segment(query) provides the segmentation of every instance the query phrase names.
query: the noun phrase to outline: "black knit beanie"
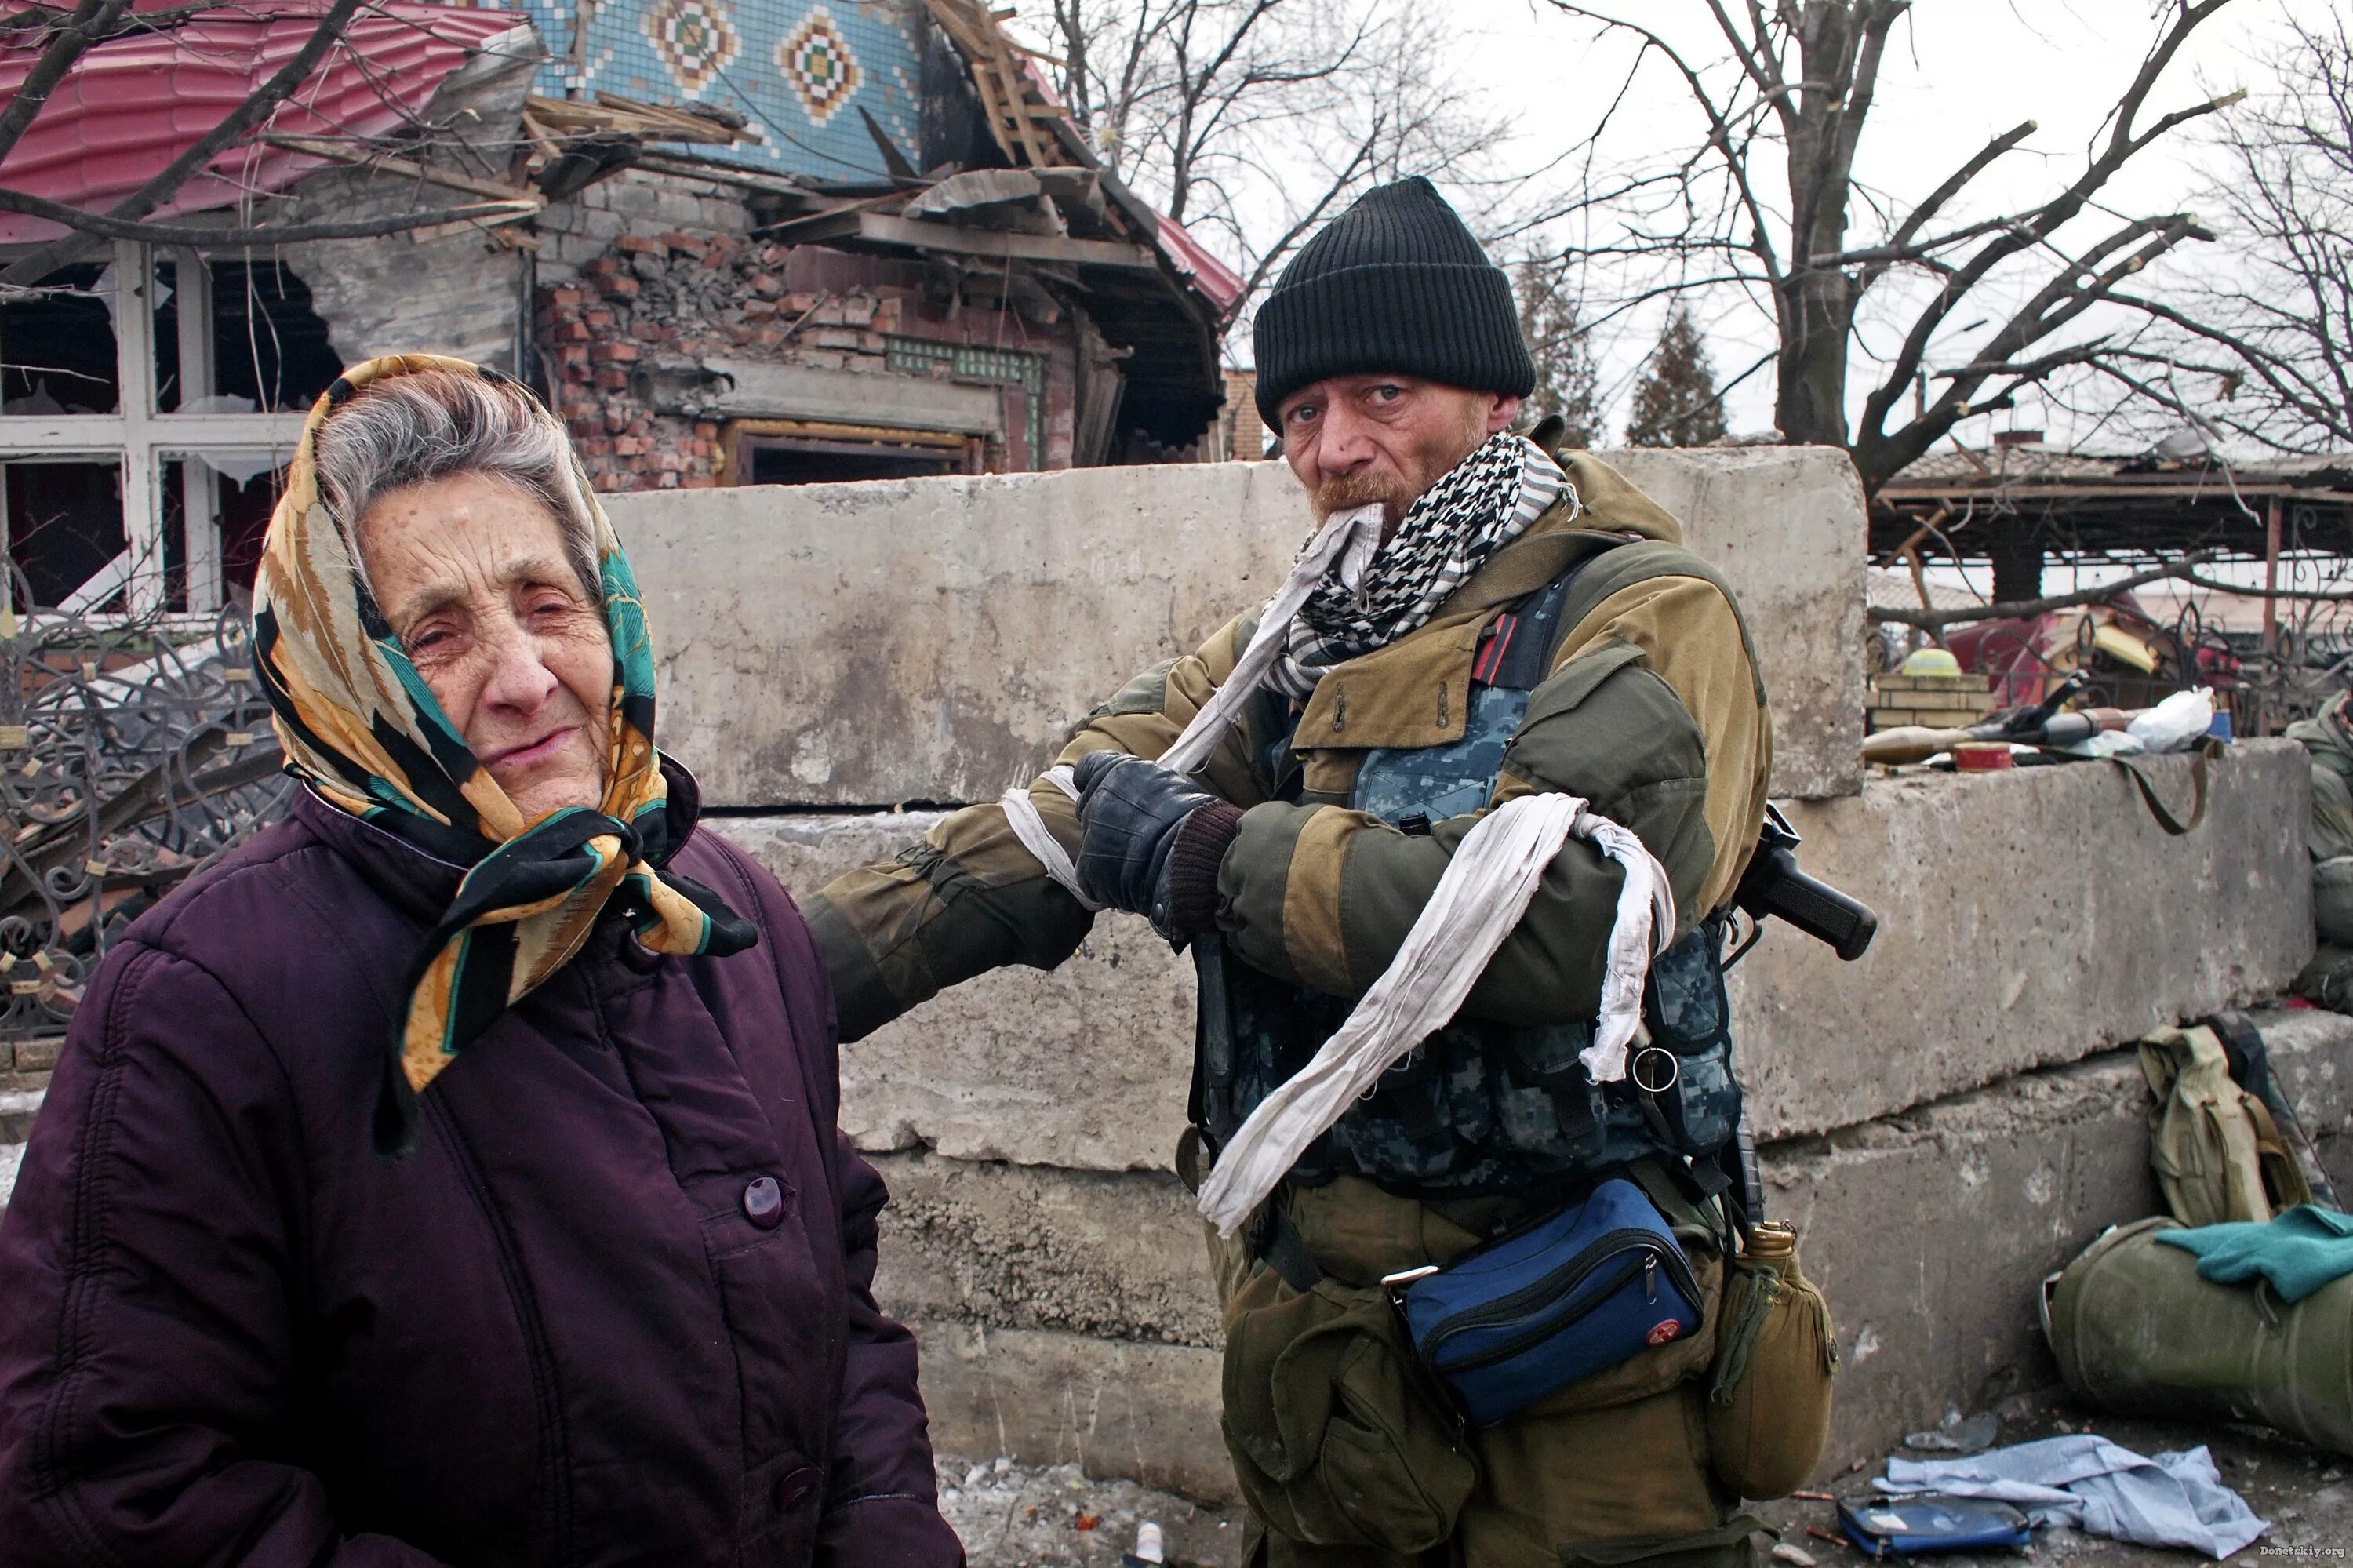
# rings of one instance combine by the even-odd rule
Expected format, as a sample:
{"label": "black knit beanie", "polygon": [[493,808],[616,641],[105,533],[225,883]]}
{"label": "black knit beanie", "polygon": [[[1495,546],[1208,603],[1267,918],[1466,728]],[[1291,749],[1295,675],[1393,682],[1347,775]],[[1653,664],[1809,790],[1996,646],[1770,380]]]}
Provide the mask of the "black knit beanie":
{"label": "black knit beanie", "polygon": [[1258,407],[1267,424],[1280,431],[1278,410],[1283,399],[1302,388],[1335,376],[1392,372],[1470,389],[1524,397],[1535,390],[1535,369],[1522,334],[1510,279],[1490,261],[1471,232],[1427,179],[1418,176],[1373,189],[1303,247],[1262,303],[1254,321]]}

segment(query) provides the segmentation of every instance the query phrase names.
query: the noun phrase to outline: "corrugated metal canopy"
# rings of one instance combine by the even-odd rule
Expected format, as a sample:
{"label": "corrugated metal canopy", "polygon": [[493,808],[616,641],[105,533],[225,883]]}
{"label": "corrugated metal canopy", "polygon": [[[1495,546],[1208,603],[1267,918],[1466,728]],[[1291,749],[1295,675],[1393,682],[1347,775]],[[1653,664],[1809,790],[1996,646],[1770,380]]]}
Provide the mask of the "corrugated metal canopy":
{"label": "corrugated metal canopy", "polygon": [[[159,14],[85,52],[0,167],[0,185],[87,210],[101,211],[139,188],[236,109],[248,95],[299,53],[327,8],[322,0],[253,0],[207,10]],[[311,78],[277,109],[266,129],[280,135],[374,137],[391,133],[420,113],[445,79],[493,41],[528,24],[514,12],[380,0],[357,14]],[[275,193],[325,164],[318,158],[254,143],[227,151],[150,216],[158,220]],[[0,46],[0,101],[16,91],[40,54],[40,34]],[[0,243],[46,240],[64,231],[47,219],[0,213]]]}

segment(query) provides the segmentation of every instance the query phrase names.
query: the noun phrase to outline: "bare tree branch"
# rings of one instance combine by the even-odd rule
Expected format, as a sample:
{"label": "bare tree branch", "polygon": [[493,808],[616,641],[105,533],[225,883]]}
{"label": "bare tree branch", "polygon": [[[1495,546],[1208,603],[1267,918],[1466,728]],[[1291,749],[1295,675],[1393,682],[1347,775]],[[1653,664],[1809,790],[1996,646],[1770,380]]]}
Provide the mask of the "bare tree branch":
{"label": "bare tree branch", "polygon": [[171,245],[236,246],[385,237],[449,223],[509,221],[541,210],[536,201],[499,201],[354,220],[245,228],[131,222],[95,214],[0,186],[0,209],[46,218],[93,238]]}
{"label": "bare tree branch", "polygon": [[1990,620],[2031,618],[2060,609],[2105,602],[2131,588],[2163,579],[2194,579],[2194,567],[2216,559],[2217,552],[2204,550],[2161,567],[2147,569],[2097,587],[2029,599],[1962,607],[1933,608],[1868,606],[1866,620],[1910,626],[1935,631],[1952,625]]}
{"label": "bare tree branch", "polygon": [[47,101],[49,96],[72,65],[93,43],[111,33],[130,5],[130,0],[80,0],[74,12],[57,30],[5,109],[0,109],[0,160],[4,160]]}
{"label": "bare tree branch", "polygon": [[[1855,175],[1856,151],[1872,118],[1892,32],[1910,13],[1909,0],[1705,0],[1726,54],[1713,63],[1677,52],[1643,11],[1605,0],[1549,0],[1554,9],[1624,36],[1634,47],[1634,71],[1654,54],[1676,77],[1701,120],[1668,150],[1632,156],[1532,224],[1575,222],[1599,229],[1570,249],[1599,270],[1585,321],[1605,323],[1621,303],[1732,286],[1759,296],[1778,346],[1774,421],[1790,440],[1847,446],[1871,491],[1966,420],[2068,376],[2098,376],[2104,356],[2153,351],[2100,311],[2135,309],[2131,280],[2211,232],[2187,216],[2112,213],[2100,199],[2136,154],[2235,101],[2232,93],[2158,112],[2152,101],[2194,34],[2231,0],[2166,0],[2146,48],[2079,164],[2044,198],[2012,211],[1971,214],[1965,206],[1996,163],[2027,147],[2037,128],[2031,119],[1989,137],[1914,201],[1863,186]],[[1932,355],[1948,366],[1933,397],[1925,383]],[[1849,428],[1854,381],[1865,394]],[[1767,197],[1767,175],[1787,186]]]}
{"label": "bare tree branch", "polygon": [[1178,221],[1219,238],[1246,285],[1230,315],[1242,318],[1306,236],[1369,184],[1418,173],[1464,184],[1504,129],[1469,111],[1440,76],[1439,17],[1373,0],[1052,0],[1051,20],[1062,58],[1058,86],[1065,103],[1113,168]]}
{"label": "bare tree branch", "polygon": [[[108,211],[106,218],[132,224],[164,204],[193,176],[237,142],[308,79],[366,0],[334,0],[301,49],[278,71],[162,171]],[[47,244],[0,270],[0,283],[36,283],[50,272],[89,252],[95,230],[78,228],[75,233]]]}

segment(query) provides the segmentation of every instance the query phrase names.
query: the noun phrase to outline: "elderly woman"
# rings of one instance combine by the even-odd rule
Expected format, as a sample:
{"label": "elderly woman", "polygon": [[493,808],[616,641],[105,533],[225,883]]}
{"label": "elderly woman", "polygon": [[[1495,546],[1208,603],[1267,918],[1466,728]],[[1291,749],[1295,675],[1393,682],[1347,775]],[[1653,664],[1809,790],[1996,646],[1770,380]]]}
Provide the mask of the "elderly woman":
{"label": "elderly woman", "polygon": [[257,657],[299,789],[290,816],[160,905],[108,956],[79,1012],[0,1234],[0,1561],[29,1564],[959,1563],[961,1549],[937,1511],[913,1343],[871,1297],[882,1184],[836,1133],[837,1052],[828,987],[796,907],[766,872],[696,823],[694,782],[653,746],[650,645],[629,569],[555,422],[517,385],[460,362],[412,355],[373,362],[343,376],[314,408],[269,533],[256,599]]}

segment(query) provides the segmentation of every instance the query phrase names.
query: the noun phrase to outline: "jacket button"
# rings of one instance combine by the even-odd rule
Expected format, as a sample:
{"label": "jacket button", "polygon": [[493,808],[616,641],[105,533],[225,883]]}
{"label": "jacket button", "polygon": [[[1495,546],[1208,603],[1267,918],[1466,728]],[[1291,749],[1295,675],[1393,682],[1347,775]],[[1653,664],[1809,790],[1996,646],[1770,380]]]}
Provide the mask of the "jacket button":
{"label": "jacket button", "polygon": [[787,1473],[777,1480],[773,1495],[775,1506],[780,1511],[789,1511],[807,1502],[818,1489],[821,1479],[819,1471],[811,1467],[803,1467]]}
{"label": "jacket button", "polygon": [[754,1224],[763,1229],[773,1228],[781,1221],[784,1212],[784,1195],[779,1182],[774,1177],[761,1176],[750,1181],[744,1191],[741,1202],[744,1212]]}

